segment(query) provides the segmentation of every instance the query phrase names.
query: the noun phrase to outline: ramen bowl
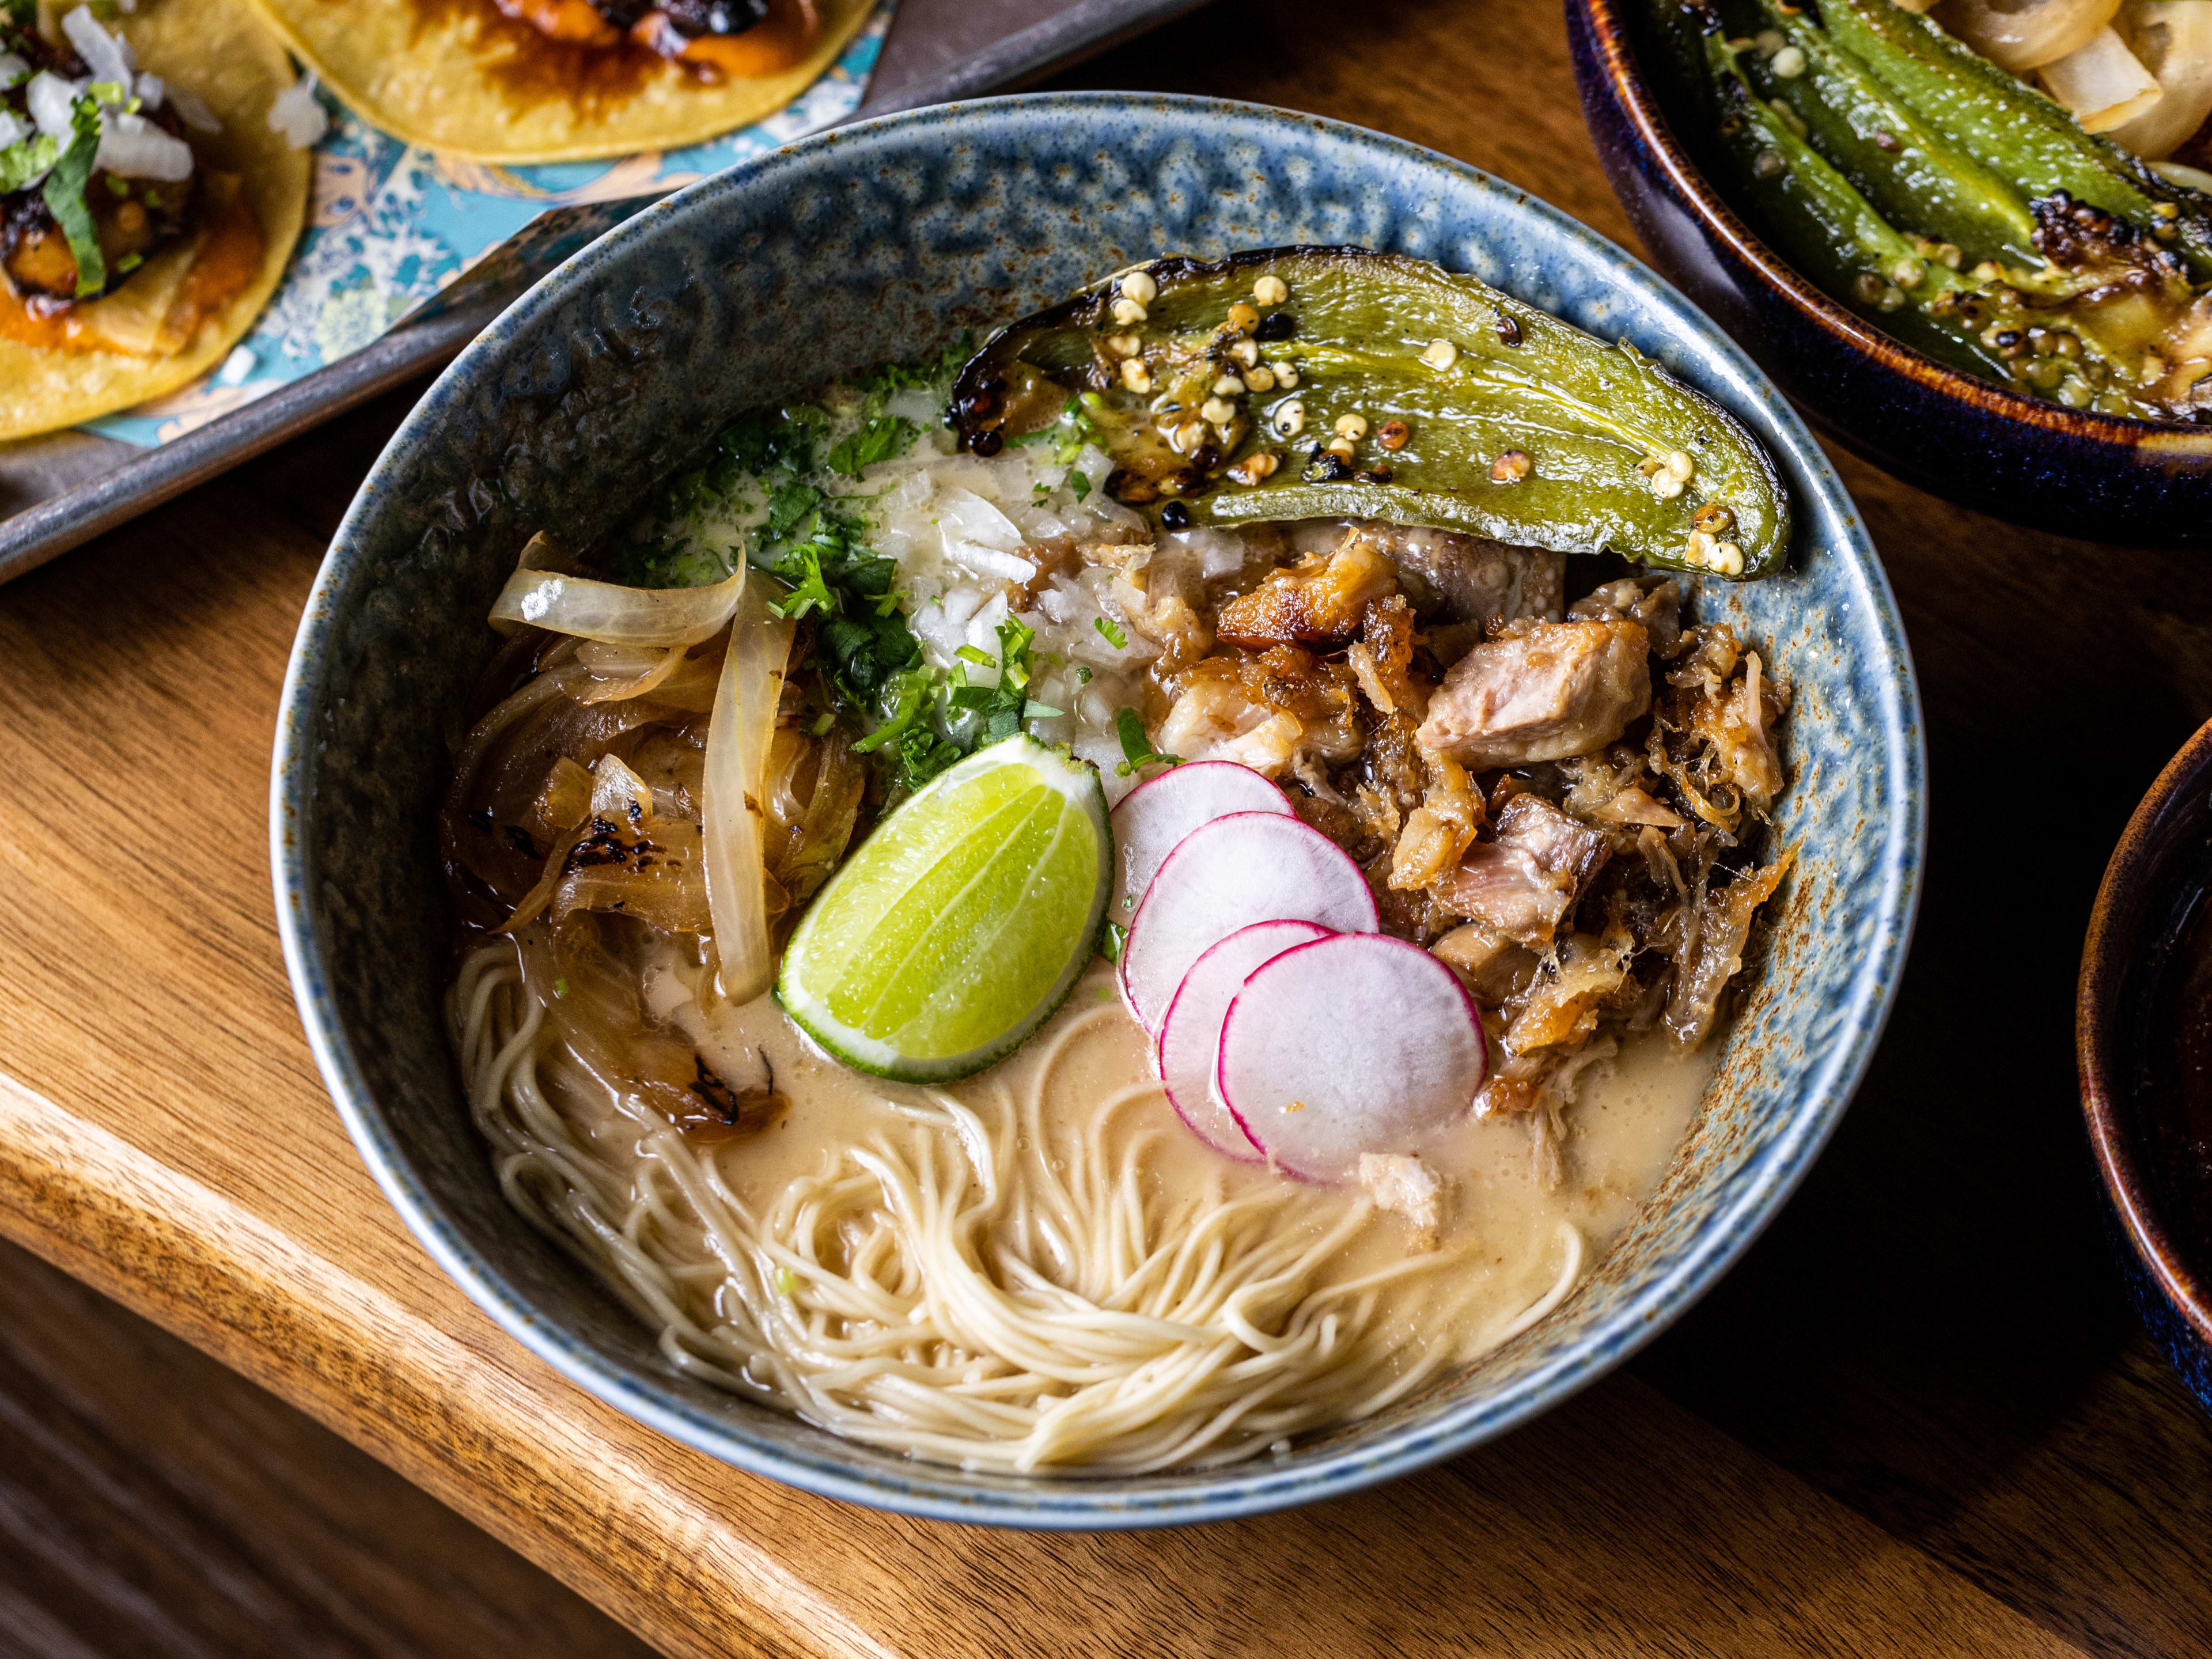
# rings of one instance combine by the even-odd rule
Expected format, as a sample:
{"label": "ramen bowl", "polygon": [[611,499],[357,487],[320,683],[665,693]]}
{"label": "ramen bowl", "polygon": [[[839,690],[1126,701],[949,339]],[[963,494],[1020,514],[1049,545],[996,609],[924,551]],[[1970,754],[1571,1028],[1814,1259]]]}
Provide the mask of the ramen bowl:
{"label": "ramen bowl", "polygon": [[[342,526],[307,605],[284,690],[273,780],[272,829],[280,923],[302,1018],[336,1103],[369,1168],[432,1256],[510,1334],[580,1387],[690,1447],[811,1492],[924,1516],[1035,1528],[1123,1528],[1238,1517],[1347,1492],[1461,1452],[1540,1413],[1618,1364],[1697,1300],[1772,1218],[1832,1133],[1866,1066],[1899,976],[1917,897],[1923,830],[1923,759],[1914,678],[1889,589],[1850,501],[1780,394],[1715,327],[1631,257],[1510,185],[1400,141],[1325,121],[1228,102],[1107,94],[1027,96],[907,112],[810,139],[690,188],[648,210],[546,278],[453,362],[379,458]],[[678,1375],[641,1323],[505,1203],[463,1098],[441,1009],[453,957],[434,819],[471,690],[494,648],[485,613],[532,531],[558,522],[580,540],[611,526],[706,434],[759,403],[982,330],[1154,253],[1353,241],[1473,272],[1607,339],[1624,337],[1735,412],[1771,451],[1796,497],[1799,537],[1785,574],[1755,584],[1708,583],[1699,612],[1767,641],[1796,677],[1781,836],[1798,854],[1749,998],[1729,1030],[1718,1077],[1653,1201],[1559,1311],[1474,1365],[1376,1415],[1243,1465],[1116,1478],[968,1473],[855,1444]]]}
{"label": "ramen bowl", "polygon": [[2212,429],[2065,409],[1960,372],[1899,342],[1826,294],[1765,241],[1726,199],[1670,115],[1685,89],[1662,84],[1651,68],[1661,56],[1645,49],[1638,0],[1565,0],[1571,49],[1585,116],[1603,167],[1653,262],[1716,319],[1826,434],[1874,464],[1930,493],[2014,522],[2097,539],[2154,545],[2203,545],[2212,501]]}
{"label": "ramen bowl", "polygon": [[2205,907],[2212,884],[2212,726],[2208,724],[2183,747],[2139,804],[2109,864],[2092,915],[2077,994],[2076,1048],[2082,1103],[2124,1278],[2136,1313],[2197,1399],[2212,1408],[2212,1212],[2201,1127],[2190,1121],[2201,1091],[2179,1086],[2166,1056],[2180,1057],[2174,1025],[2185,1019],[2203,1023],[2202,1004],[2174,994],[2203,975]]}

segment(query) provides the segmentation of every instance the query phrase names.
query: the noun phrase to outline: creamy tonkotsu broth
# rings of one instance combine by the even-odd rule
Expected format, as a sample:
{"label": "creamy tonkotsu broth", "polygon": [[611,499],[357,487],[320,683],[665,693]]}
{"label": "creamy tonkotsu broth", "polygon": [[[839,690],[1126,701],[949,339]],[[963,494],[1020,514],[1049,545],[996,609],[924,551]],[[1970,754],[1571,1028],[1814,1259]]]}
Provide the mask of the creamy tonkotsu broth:
{"label": "creamy tonkotsu broth", "polygon": [[[1425,421],[1385,403],[1333,415],[1317,319],[1330,271],[1302,252],[1291,282],[1264,271],[1194,359],[1187,328],[1155,358],[1137,330],[1188,270],[1121,282],[1097,369],[935,366],[883,374],[733,423],[622,533],[586,554],[536,539],[492,614],[505,632],[441,822],[460,938],[451,1023],[471,1108],[510,1201],[632,1308],[677,1370],[872,1446],[975,1469],[1127,1474],[1261,1456],[1414,1395],[1528,1329],[1569,1298],[1658,1189],[1711,1078],[1729,994],[1790,855],[1771,838],[1787,681],[1677,579],[1403,518],[1392,468],[1420,461]],[[1621,536],[1689,526],[1681,562],[1731,574],[1771,568],[1783,521],[1704,476],[1753,477],[1705,426],[1699,459],[1652,441],[1640,465],[1588,438],[1577,477],[1619,462]],[[1232,398],[1297,386],[1331,442],[1309,466],[1343,512],[1200,525],[1182,503],[1264,483],[1285,461]],[[1532,436],[1465,487],[1512,491],[1566,462]],[[1173,374],[1203,391],[1218,453],[1143,404],[1173,404]],[[1552,324],[1522,309],[1495,332],[1516,350]],[[936,422],[948,403],[1000,423],[955,435]],[[1431,343],[1413,372],[1443,374],[1458,358]],[[1296,331],[1247,320],[1313,302]],[[1534,538],[1549,497],[1512,495]],[[1449,456],[1413,476],[1454,485]]]}
{"label": "creamy tonkotsu broth", "polygon": [[932,1090],[885,1084],[823,1057],[765,1000],[705,1014],[679,986],[697,974],[671,964],[662,1002],[722,1076],[745,1077],[766,1059],[790,1105],[767,1128],[740,1141],[684,1133],[580,1063],[544,1021],[550,990],[526,991],[514,947],[497,944],[471,957],[457,994],[473,1107],[511,1199],[624,1297],[679,1369],[866,1443],[975,1468],[1135,1471],[1248,1457],[1310,1429],[1370,1414],[1512,1336],[1554,1308],[1641,1210],[1674,1156],[1712,1072],[1710,1052],[1682,1054],[1650,1033],[1581,1081],[1568,1178],[1547,1184],[1519,1121],[1469,1116],[1423,1148],[1452,1194],[1435,1230],[1381,1210],[1364,1191],[1303,1185],[1214,1152],[1175,1118],[1103,967],[1020,1054],[983,1076]]}

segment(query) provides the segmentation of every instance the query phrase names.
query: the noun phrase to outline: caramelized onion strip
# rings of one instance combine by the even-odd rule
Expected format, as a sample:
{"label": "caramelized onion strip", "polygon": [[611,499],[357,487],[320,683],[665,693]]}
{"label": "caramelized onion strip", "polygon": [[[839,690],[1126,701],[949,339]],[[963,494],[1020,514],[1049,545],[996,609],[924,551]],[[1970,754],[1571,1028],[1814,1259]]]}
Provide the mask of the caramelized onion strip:
{"label": "caramelized onion strip", "polygon": [[769,988],[775,968],[765,844],[764,778],[796,624],[770,616],[763,591],[757,587],[740,598],[732,625],[732,635],[708,732],[702,799],[708,890],[723,994],[736,1004],[748,1003]]}
{"label": "caramelized onion strip", "polygon": [[611,645],[664,647],[692,646],[710,638],[728,623],[744,588],[746,565],[742,560],[728,580],[704,587],[637,588],[580,577],[538,566],[540,542],[533,540],[493,605],[489,618],[495,629],[528,625]]}

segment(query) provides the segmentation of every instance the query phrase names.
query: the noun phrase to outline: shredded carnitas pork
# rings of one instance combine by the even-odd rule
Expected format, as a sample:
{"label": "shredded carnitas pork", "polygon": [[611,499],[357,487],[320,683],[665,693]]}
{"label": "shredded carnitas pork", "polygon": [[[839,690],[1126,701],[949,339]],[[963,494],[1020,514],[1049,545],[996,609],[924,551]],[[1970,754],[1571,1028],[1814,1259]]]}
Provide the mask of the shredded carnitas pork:
{"label": "shredded carnitas pork", "polygon": [[1115,592],[1133,626],[1161,649],[1149,677],[1146,725],[1157,750],[1184,758],[1237,760],[1278,781],[1303,817],[1334,838],[1368,872],[1388,931],[1425,945],[1457,970],[1484,1012],[1494,1059],[1477,1111],[1528,1121],[1539,1177],[1555,1185],[1562,1176],[1563,1111],[1583,1069],[1614,1054],[1622,1037],[1659,1025],[1686,1051],[1704,1042],[1745,951],[1755,915],[1787,873],[1788,852],[1761,861],[1770,812],[1786,782],[1776,735],[1789,696],[1771,666],[1724,622],[1686,626],[1674,580],[1625,577],[1565,605],[1563,556],[1437,531],[1370,523],[1308,524],[1243,532],[1244,557],[1232,574],[1203,535],[1081,548],[1083,557],[1119,565]]}

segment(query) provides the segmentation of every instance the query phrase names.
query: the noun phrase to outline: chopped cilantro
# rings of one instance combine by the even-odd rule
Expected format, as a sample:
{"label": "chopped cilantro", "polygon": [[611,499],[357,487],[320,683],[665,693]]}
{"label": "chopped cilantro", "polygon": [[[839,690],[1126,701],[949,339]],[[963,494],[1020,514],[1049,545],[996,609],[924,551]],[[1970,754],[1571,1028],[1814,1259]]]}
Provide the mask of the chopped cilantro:
{"label": "chopped cilantro", "polygon": [[127,95],[125,87],[121,83],[114,82],[92,82],[87,88],[88,94],[102,105],[121,105]]}
{"label": "chopped cilantro", "polygon": [[992,657],[977,647],[971,645],[962,645],[955,653],[960,659],[986,667],[994,667],[996,664]]}
{"label": "chopped cilantro", "polygon": [[118,197],[128,197],[131,187],[129,182],[118,175],[109,173],[105,176],[106,185],[111,194]]}
{"label": "chopped cilantro", "polygon": [[25,189],[32,181],[52,168],[60,155],[59,143],[52,134],[39,133],[0,149],[0,196]]}
{"label": "chopped cilantro", "polygon": [[[1128,931],[1120,925],[1109,921],[1103,924],[1098,952],[1109,962],[1118,963]],[[1102,1000],[1111,1000],[1113,993],[1102,988]]]}
{"label": "chopped cilantro", "polygon": [[826,462],[830,471],[856,478],[867,465],[905,453],[921,429],[902,416],[888,416],[866,418],[860,428],[832,447]]}
{"label": "chopped cilantro", "polygon": [[76,295],[81,298],[97,295],[106,286],[107,274],[85,192],[100,139],[100,106],[89,96],[78,96],[71,106],[72,138],[46,179],[43,193],[46,205],[68,240],[77,267]]}
{"label": "chopped cilantro", "polygon": [[1126,633],[1120,626],[1103,615],[1094,619],[1094,629],[1116,650],[1126,648],[1127,642]]}
{"label": "chopped cilantro", "polygon": [[568,982],[563,975],[556,978],[553,982],[553,991],[556,999],[564,999],[568,994]]}
{"label": "chopped cilantro", "polygon": [[1126,759],[1115,767],[1117,775],[1127,776],[1137,770],[1152,764],[1178,765],[1182,763],[1182,757],[1157,751],[1152,747],[1140,718],[1133,709],[1123,707],[1116,715],[1116,732]]}
{"label": "chopped cilantro", "polygon": [[801,1282],[798,1274],[787,1267],[778,1269],[775,1276],[775,1285],[780,1293],[787,1297],[794,1297],[801,1287]]}
{"label": "chopped cilantro", "polygon": [[1082,471],[1071,468],[1066,477],[1066,484],[1079,502],[1086,499],[1091,490],[1091,485],[1089,477]]}
{"label": "chopped cilantro", "polygon": [[973,353],[972,336],[964,331],[934,357],[905,364],[886,363],[855,382],[856,388],[878,404],[896,390],[931,389],[951,382]]}

